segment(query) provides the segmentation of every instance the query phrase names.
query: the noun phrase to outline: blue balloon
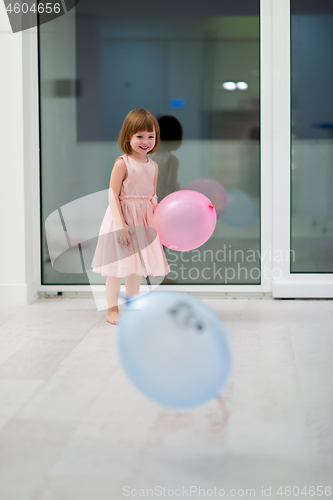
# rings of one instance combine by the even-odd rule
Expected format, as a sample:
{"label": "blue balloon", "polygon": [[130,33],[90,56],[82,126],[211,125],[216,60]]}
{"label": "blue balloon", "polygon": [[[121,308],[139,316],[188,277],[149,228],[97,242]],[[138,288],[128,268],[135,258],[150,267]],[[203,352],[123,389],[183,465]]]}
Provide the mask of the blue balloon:
{"label": "blue balloon", "polygon": [[254,221],[256,214],[256,206],[253,198],[241,190],[236,188],[227,191],[227,207],[221,219],[227,224],[234,227],[244,227],[250,225]]}
{"label": "blue balloon", "polygon": [[157,403],[172,408],[190,408],[203,404],[217,396],[227,381],[231,368],[231,349],[225,329],[219,318],[206,306],[189,295],[179,292],[150,292],[129,302],[120,319],[117,337],[118,352],[123,369],[133,384],[146,396]]}

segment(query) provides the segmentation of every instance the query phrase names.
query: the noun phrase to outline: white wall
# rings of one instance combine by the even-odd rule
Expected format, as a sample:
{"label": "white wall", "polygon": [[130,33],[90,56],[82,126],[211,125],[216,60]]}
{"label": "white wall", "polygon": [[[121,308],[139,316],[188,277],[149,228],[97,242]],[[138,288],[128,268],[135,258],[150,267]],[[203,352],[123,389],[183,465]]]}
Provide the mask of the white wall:
{"label": "white wall", "polygon": [[0,303],[4,304],[13,303],[24,304],[29,303],[37,298],[36,289],[38,272],[36,268],[33,241],[37,229],[34,223],[37,197],[35,179],[36,171],[33,170],[33,139],[32,112],[34,103],[28,95],[31,90],[31,64],[25,59],[27,55],[28,43],[36,39],[35,30],[29,30],[25,32],[12,34],[10,25],[3,1],[0,5],[0,60],[1,68],[0,91],[0,146],[1,181],[0,186],[0,232],[1,236],[0,255]]}

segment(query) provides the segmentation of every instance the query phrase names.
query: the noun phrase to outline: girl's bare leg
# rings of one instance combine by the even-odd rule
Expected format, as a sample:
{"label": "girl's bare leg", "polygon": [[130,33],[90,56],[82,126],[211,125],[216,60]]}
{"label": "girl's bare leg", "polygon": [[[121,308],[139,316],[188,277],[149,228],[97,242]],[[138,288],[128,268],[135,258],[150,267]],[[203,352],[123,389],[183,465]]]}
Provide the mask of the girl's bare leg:
{"label": "girl's bare leg", "polygon": [[118,294],[120,290],[121,282],[121,278],[108,276],[106,282],[106,295],[108,306],[108,311],[106,319],[109,323],[113,324],[117,324],[119,319],[118,298]]}
{"label": "girl's bare leg", "polygon": [[127,276],[125,281],[126,293],[127,296],[137,295],[139,293],[141,278],[142,277],[135,274],[130,274],[132,275]]}

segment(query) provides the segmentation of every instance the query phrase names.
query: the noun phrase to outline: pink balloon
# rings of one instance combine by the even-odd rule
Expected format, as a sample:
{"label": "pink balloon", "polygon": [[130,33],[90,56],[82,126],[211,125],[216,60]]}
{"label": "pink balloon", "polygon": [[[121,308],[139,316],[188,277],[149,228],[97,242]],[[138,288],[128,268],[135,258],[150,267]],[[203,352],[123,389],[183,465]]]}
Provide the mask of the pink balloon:
{"label": "pink balloon", "polygon": [[204,244],[210,237],[215,229],[217,216],[210,200],[205,196],[197,191],[187,190],[181,190],[172,193],[164,198],[158,205],[154,213],[154,226],[163,245],[171,249],[179,251],[187,251],[195,249]]}
{"label": "pink balloon", "polygon": [[217,196],[217,201],[215,197],[212,201],[217,204],[221,207],[216,210],[217,218],[219,218],[225,211],[227,207],[227,193],[224,187],[220,183],[215,180],[202,178],[203,179],[195,179],[185,186],[184,190],[192,190],[197,191],[205,195],[210,199],[215,195]]}

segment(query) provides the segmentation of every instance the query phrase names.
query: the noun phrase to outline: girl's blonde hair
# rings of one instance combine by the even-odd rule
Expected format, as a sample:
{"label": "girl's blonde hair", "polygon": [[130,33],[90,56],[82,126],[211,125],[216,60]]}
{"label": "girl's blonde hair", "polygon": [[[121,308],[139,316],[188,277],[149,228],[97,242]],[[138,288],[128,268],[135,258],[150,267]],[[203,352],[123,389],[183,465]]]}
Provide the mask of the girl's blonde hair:
{"label": "girl's blonde hair", "polygon": [[132,151],[130,144],[130,140],[132,139],[133,135],[140,131],[144,131],[153,132],[155,127],[156,139],[154,148],[146,154],[154,153],[158,149],[160,141],[160,129],[159,124],[157,120],[152,113],[145,109],[133,109],[126,116],[119,134],[119,138],[118,141],[120,149],[126,154],[130,154]]}

